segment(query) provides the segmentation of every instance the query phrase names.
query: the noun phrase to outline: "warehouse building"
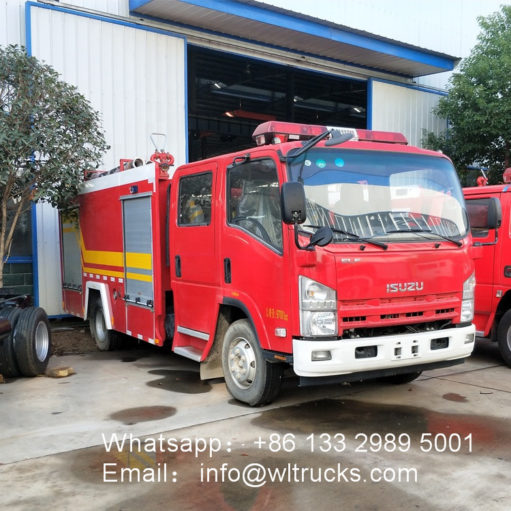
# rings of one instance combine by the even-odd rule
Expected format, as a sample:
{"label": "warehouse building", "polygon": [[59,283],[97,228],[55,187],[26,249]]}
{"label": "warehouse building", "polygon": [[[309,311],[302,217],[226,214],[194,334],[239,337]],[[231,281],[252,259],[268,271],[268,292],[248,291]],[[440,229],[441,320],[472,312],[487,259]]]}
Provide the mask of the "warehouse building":
{"label": "warehouse building", "polygon": [[[66,2],[0,1],[0,44],[24,44],[29,53],[53,66],[67,82],[75,84],[101,114],[110,151],[104,156],[104,169],[116,167],[120,158],[147,158],[153,151],[150,133],[165,134],[154,139],[174,155],[177,165],[217,154],[250,147],[252,130],[260,123],[270,119],[404,132],[411,144],[420,145],[424,130],[440,133],[447,123],[432,113],[460,57],[467,56],[478,32],[476,17],[497,11],[500,3],[492,0],[465,0],[418,2],[406,0],[269,1],[239,0],[70,0]],[[35,301],[55,317],[61,313],[58,212],[40,203],[23,219],[6,270],[5,286],[34,295]]]}

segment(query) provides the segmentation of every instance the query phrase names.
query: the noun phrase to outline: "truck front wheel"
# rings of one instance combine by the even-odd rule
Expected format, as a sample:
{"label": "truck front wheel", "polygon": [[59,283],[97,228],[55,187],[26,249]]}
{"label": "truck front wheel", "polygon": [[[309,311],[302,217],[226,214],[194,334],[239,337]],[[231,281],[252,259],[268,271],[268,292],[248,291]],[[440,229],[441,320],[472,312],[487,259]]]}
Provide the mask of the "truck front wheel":
{"label": "truck front wheel", "polygon": [[234,398],[251,406],[263,405],[272,401],[279,392],[282,375],[282,365],[266,362],[249,320],[243,319],[234,322],[228,328],[224,338],[222,353],[222,363],[226,385],[229,391]]}
{"label": "truck front wheel", "polygon": [[511,368],[511,310],[508,310],[502,317],[499,323],[497,333],[497,339],[500,353],[506,364]]}
{"label": "truck front wheel", "polygon": [[103,306],[100,298],[96,298],[92,304],[89,323],[92,336],[94,339],[97,347],[99,351],[108,351],[118,349],[120,342],[116,332],[107,329],[105,319]]}

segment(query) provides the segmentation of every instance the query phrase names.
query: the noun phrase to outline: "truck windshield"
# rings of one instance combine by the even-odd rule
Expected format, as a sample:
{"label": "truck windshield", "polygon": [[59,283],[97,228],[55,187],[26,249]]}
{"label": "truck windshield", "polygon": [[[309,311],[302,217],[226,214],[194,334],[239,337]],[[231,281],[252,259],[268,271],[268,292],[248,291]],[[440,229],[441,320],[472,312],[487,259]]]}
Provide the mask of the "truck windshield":
{"label": "truck windshield", "polygon": [[369,151],[335,148],[315,148],[290,162],[290,179],[303,182],[307,200],[307,220],[301,228],[311,232],[320,226],[329,226],[338,231],[333,241],[338,242],[350,239],[340,231],[361,237],[383,239],[387,242],[398,241],[422,241],[439,237],[458,240],[466,235],[468,230],[463,197],[454,167],[446,158],[408,153]]}

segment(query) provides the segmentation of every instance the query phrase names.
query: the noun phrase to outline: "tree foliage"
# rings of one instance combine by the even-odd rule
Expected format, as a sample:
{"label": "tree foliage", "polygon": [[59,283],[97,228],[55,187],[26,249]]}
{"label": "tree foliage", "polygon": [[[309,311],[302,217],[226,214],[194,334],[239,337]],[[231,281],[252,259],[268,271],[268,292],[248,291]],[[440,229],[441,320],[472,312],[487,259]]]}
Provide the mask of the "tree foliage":
{"label": "tree foliage", "polygon": [[73,200],[83,179],[85,170],[96,168],[107,148],[98,113],[93,110],[89,102],[72,86],[59,79],[58,73],[49,66],[28,55],[23,48],[11,45],[0,49],[0,288],[2,283],[3,265],[10,251],[13,233],[20,215],[31,206],[32,201],[46,201],[58,208],[64,208]]}
{"label": "tree foliage", "polygon": [[449,82],[448,95],[440,99],[436,112],[440,116],[449,120],[448,132],[438,137],[429,133],[423,142],[428,147],[442,150],[451,157],[460,170],[472,163],[489,168],[494,182],[499,181],[505,168],[510,167],[511,130],[511,6],[503,6],[500,11],[486,17],[477,18],[481,29],[478,40],[469,57],[462,61],[458,71],[453,74]]}

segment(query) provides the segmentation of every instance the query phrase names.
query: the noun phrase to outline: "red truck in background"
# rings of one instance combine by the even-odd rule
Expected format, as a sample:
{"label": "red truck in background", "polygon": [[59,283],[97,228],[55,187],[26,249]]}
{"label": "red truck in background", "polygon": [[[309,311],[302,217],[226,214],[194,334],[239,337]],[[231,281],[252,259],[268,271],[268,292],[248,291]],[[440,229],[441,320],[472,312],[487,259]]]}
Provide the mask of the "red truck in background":
{"label": "red truck in background", "polygon": [[502,357],[507,365],[511,367],[511,199],[511,168],[503,177],[506,184],[465,188],[464,192],[474,244],[474,256],[476,271],[475,312],[474,322],[476,327],[476,336],[497,342]]}
{"label": "red truck in background", "polygon": [[100,349],[112,348],[117,331],[158,346],[169,343],[175,353],[199,362],[201,379],[224,377],[229,391],[236,399],[254,406],[270,402],[278,393],[284,367],[291,367],[303,385],[384,377],[399,383],[413,380],[424,370],[461,363],[473,351],[474,263],[470,256],[471,240],[462,192],[452,162],[442,154],[409,146],[402,134],[362,130],[340,130],[327,127],[270,121],[259,126],[254,133],[255,148],[183,165],[170,174],[171,156],[157,153],[148,164],[126,170],[124,160],[116,173],[104,173],[85,182],[76,207],[62,214],[63,299],[65,311],[90,320],[91,331]]}

